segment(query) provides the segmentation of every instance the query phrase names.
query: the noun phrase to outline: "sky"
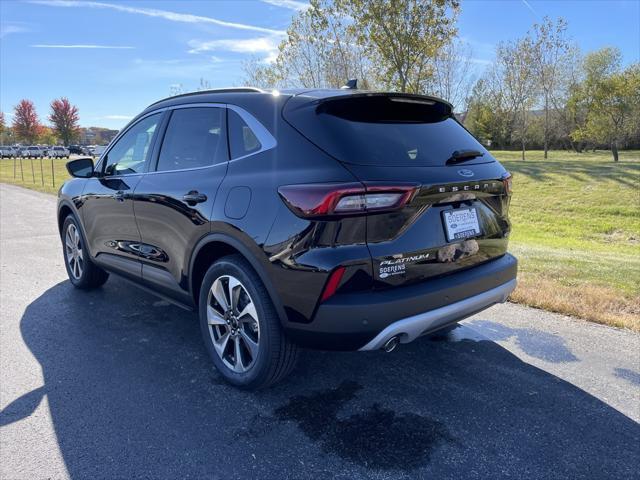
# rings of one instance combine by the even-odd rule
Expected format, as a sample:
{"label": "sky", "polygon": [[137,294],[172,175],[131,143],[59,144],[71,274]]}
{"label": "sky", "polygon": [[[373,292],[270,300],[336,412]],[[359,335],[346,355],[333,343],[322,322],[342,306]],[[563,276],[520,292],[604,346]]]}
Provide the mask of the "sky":
{"label": "sky", "polygon": [[[195,90],[203,78],[212,88],[243,85],[243,62],[253,57],[269,63],[275,56],[277,46],[296,11],[305,8],[307,2],[294,0],[178,1],[152,1],[0,0],[0,107],[10,123],[13,108],[23,97],[33,100],[41,120],[46,123],[50,101],[64,95],[79,107],[81,126],[98,126],[119,129],[148,105],[171,94],[172,86],[180,85],[184,91]],[[531,25],[545,16],[565,18],[569,23],[568,34],[584,52],[613,45],[622,51],[625,64],[640,61],[640,0],[463,0],[458,21],[459,36],[472,47],[475,68],[479,73],[492,61],[496,44],[523,36]]]}

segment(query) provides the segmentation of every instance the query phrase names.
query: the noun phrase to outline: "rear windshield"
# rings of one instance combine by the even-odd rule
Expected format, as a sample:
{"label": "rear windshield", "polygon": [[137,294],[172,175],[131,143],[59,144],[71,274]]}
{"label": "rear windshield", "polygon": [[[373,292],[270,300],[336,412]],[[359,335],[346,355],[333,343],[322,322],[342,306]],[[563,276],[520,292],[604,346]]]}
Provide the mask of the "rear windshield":
{"label": "rear windshield", "polygon": [[443,166],[456,150],[477,150],[485,154],[464,164],[470,164],[494,161],[490,155],[451,115],[450,108],[443,103],[417,98],[382,96],[364,96],[337,99],[285,109],[285,118],[306,137],[328,153],[343,162],[361,165],[396,166]]}

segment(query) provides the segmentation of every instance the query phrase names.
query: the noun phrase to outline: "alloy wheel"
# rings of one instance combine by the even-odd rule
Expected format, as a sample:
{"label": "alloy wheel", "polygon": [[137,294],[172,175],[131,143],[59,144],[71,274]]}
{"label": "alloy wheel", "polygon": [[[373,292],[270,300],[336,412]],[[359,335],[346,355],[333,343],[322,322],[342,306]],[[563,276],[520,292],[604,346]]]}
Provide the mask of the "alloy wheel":
{"label": "alloy wheel", "polygon": [[209,292],[207,304],[207,321],[211,338],[215,351],[226,366],[236,373],[243,373],[250,369],[256,361],[259,350],[260,329],[256,307],[247,289],[237,278],[230,275],[224,275],[217,278],[213,283]]}
{"label": "alloy wheel", "polygon": [[70,223],[67,229],[65,239],[66,260],[68,264],[70,271],[75,279],[78,280],[82,277],[84,262],[81,239],[77,227],[72,223]]}

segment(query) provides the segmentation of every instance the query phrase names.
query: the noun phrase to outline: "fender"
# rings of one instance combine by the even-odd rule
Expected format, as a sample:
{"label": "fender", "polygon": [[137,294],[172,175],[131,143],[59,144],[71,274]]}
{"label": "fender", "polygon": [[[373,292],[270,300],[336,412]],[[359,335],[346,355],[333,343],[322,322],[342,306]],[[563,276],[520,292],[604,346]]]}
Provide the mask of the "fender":
{"label": "fender", "polygon": [[225,233],[210,233],[200,239],[193,250],[189,263],[189,294],[193,297],[192,275],[195,259],[202,248],[209,243],[216,242],[224,243],[236,249],[251,265],[260,278],[266,289],[279,316],[281,323],[285,322],[287,318],[286,314],[274,287],[266,271],[265,265],[261,262],[247,245],[237,238]]}
{"label": "fender", "polygon": [[[57,207],[57,219],[59,219],[60,212],[62,208],[66,206],[70,209],[72,214],[75,218],[80,228],[82,237],[86,248],[91,258],[94,258],[90,250],[89,244],[86,240],[86,234],[83,222],[82,217],[76,206],[73,201],[72,201],[67,198],[59,199]],[[61,233],[62,235],[60,223],[58,227],[60,235]]]}

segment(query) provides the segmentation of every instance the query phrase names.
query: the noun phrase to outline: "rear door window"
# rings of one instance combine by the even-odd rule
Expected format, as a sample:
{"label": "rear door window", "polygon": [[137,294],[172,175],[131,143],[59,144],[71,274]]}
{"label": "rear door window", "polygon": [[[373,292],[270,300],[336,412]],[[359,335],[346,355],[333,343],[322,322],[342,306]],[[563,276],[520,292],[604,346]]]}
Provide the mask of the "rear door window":
{"label": "rear door window", "polygon": [[228,157],[225,127],[224,122],[224,109],[217,107],[196,107],[177,109],[172,112],[164,137],[158,160],[157,171],[168,171],[198,168],[210,166],[227,161]]}
{"label": "rear door window", "polygon": [[418,97],[368,96],[354,96],[328,100],[320,103],[314,102],[294,108],[285,108],[284,117],[297,129],[310,140],[331,155],[343,162],[361,165],[390,166],[444,166],[455,150],[477,150],[485,154],[464,164],[489,162],[494,160],[477,140],[454,119],[447,104]]}

